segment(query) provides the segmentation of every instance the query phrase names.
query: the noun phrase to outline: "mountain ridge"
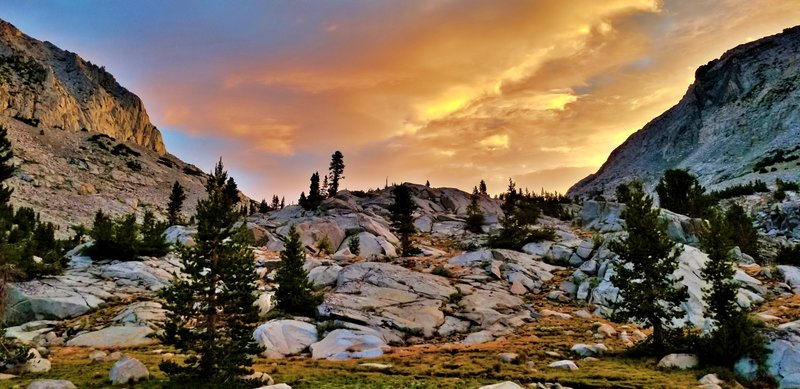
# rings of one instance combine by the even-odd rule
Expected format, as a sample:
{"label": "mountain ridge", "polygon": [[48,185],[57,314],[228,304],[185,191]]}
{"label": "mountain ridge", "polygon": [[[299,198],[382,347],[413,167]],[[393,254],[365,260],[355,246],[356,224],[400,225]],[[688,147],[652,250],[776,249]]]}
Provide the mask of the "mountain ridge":
{"label": "mountain ridge", "polygon": [[82,59],[78,54],[63,50],[49,42],[42,42],[25,34],[10,23],[0,19],[0,114],[25,122],[36,127],[58,129],[64,131],[80,131],[84,129],[105,134],[124,141],[140,145],[164,156],[166,152],[160,131],[152,124],[140,98],[123,87],[105,69]]}
{"label": "mountain ridge", "polygon": [[635,179],[642,179],[651,190],[665,170],[675,168],[686,168],[699,177],[701,184],[714,189],[758,179],[771,183],[776,179],[795,180],[799,178],[793,163],[775,158],[772,164],[763,159],[780,154],[790,156],[798,154],[800,143],[800,94],[796,86],[800,79],[800,26],[786,29],[781,33],[738,46],[697,69],[695,80],[678,103],[648,123],[615,149],[597,172],[584,178],[569,189],[569,196],[585,197],[593,193],[611,194],[617,185]]}

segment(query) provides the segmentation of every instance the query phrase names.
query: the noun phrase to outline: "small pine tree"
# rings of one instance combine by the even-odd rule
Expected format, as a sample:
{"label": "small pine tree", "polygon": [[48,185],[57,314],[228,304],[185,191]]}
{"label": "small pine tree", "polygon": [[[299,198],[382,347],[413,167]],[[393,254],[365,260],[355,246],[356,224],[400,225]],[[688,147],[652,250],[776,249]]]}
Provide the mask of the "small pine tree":
{"label": "small pine tree", "polygon": [[301,205],[304,209],[308,210],[312,210],[317,208],[322,200],[321,194],[319,173],[315,172],[310,179],[309,193],[307,197],[301,194]]}
{"label": "small pine tree", "polygon": [[417,206],[412,200],[409,188],[404,184],[394,186],[393,193],[393,202],[389,207],[391,214],[392,225],[400,235],[402,254],[404,256],[409,256],[413,254],[413,248],[411,240],[411,235],[415,233],[416,229],[413,222],[413,213]]}
{"label": "small pine tree", "polygon": [[299,205],[305,209],[308,209],[308,200],[304,192],[301,192],[301,194],[298,201],[298,205]]}
{"label": "small pine tree", "polygon": [[745,211],[743,207],[733,202],[725,213],[725,222],[727,225],[731,241],[741,249],[741,251],[754,257],[758,255],[758,234],[753,225],[753,220]]}
{"label": "small pine tree", "polygon": [[254,263],[254,253],[248,244],[244,226],[236,223],[241,220],[237,211],[238,191],[235,181],[228,177],[220,160],[206,184],[207,198],[198,202],[196,216],[198,228],[195,246],[179,248],[185,277],[176,279],[160,293],[169,312],[162,339],[165,343],[191,355],[181,364],[170,360],[163,361],[159,366],[171,379],[184,385],[191,384],[212,387],[232,387],[243,386],[241,377],[251,373],[252,357],[261,350],[251,334],[258,322],[258,312],[254,306],[257,276]]}
{"label": "small pine tree", "polygon": [[470,203],[467,209],[467,217],[465,227],[468,231],[475,233],[479,233],[483,232],[482,228],[485,218],[479,203],[480,199],[479,189],[475,187],[470,197]]}
{"label": "small pine tree", "polygon": [[128,261],[136,259],[139,254],[140,245],[139,230],[135,214],[131,213],[120,218],[114,222],[114,253],[107,253],[112,257],[119,260]]}
{"label": "small pine tree", "polygon": [[316,244],[318,250],[318,254],[324,254],[328,255],[333,254],[334,251],[333,244],[328,236],[324,235]]}
{"label": "small pine tree", "polygon": [[167,207],[168,219],[169,225],[179,225],[183,223],[183,218],[181,214],[182,209],[186,196],[184,189],[177,180],[173,185],[171,193],[169,197],[169,202]]}
{"label": "small pine tree", "polygon": [[627,203],[631,196],[630,188],[628,183],[621,183],[616,188],[616,198],[617,202],[622,203]]}
{"label": "small pine tree", "polygon": [[94,241],[93,245],[86,250],[86,254],[96,259],[113,252],[115,248],[114,239],[114,222],[111,217],[103,213],[102,210],[98,210],[95,215],[92,228],[88,234]]}
{"label": "small pine tree", "polygon": [[270,207],[264,198],[260,203],[258,212],[264,214],[262,213],[266,213],[270,211]]}
{"label": "small pine tree", "polygon": [[13,217],[13,210],[10,204],[11,197],[14,189],[6,184],[7,180],[13,177],[15,167],[12,162],[13,156],[12,144],[8,138],[7,128],[0,125],[0,183],[3,183],[0,186],[0,221],[4,225],[0,226],[4,232],[10,230],[11,224],[11,220]]}
{"label": "small pine tree", "polygon": [[655,354],[659,355],[665,350],[666,329],[671,321],[684,315],[679,305],[688,299],[687,289],[676,286],[680,280],[671,276],[678,267],[678,259],[680,252],[667,235],[666,227],[659,219],[659,210],[652,207],[652,198],[644,193],[641,183],[631,184],[631,196],[622,215],[625,221],[628,234],[627,239],[612,241],[610,249],[619,255],[619,261],[611,282],[619,288],[619,299],[614,305],[616,318],[622,321],[633,320],[643,322],[645,326],[653,328],[652,343]]}
{"label": "small pine tree", "polygon": [[661,207],[677,213],[693,217],[705,217],[710,207],[711,199],[705,195],[705,188],[700,185],[696,177],[690,174],[688,171],[679,169],[666,170],[655,189],[659,197]]}
{"label": "small pine tree", "polygon": [[425,186],[428,188],[430,188],[431,184],[430,186],[430,181],[428,180],[426,180]]}
{"label": "small pine tree", "polygon": [[296,228],[294,224],[290,228],[284,249],[280,254],[281,261],[278,267],[275,281],[279,284],[276,292],[277,308],[285,313],[310,316],[316,316],[316,308],[322,301],[322,296],[314,292],[307,272],[304,268],[306,253]]}
{"label": "small pine tree", "polygon": [[320,190],[320,199],[324,198],[329,195],[329,186],[328,177],[327,175],[323,177],[323,182],[322,186]]}
{"label": "small pine tree", "polygon": [[747,356],[759,359],[764,355],[764,338],[757,329],[755,323],[737,303],[739,283],[734,277],[736,273],[736,263],[730,252],[733,247],[730,230],[721,212],[715,212],[710,215],[708,228],[701,236],[701,243],[709,258],[701,272],[701,276],[708,285],[704,290],[704,299],[707,306],[706,313],[715,323],[715,328],[701,339],[698,353],[705,364],[729,367],[741,358]]}
{"label": "small pine tree", "polygon": [[360,255],[360,240],[359,235],[356,234],[351,237],[349,242],[348,245],[349,250],[353,255],[358,256]]}
{"label": "small pine tree", "polygon": [[281,197],[280,206],[280,207],[282,210],[285,206],[285,197]]}
{"label": "small pine tree", "polygon": [[331,160],[329,168],[329,175],[331,178],[330,185],[328,189],[328,197],[334,197],[339,189],[340,181],[345,178],[343,174],[345,166],[343,159],[343,155],[340,151],[336,151],[331,157]]}
{"label": "small pine tree", "polygon": [[169,247],[164,235],[164,231],[166,227],[163,223],[157,221],[153,212],[146,209],[141,226],[142,240],[139,251],[139,255],[154,257],[161,257],[167,254]]}
{"label": "small pine tree", "polygon": [[280,208],[280,203],[279,199],[277,195],[273,195],[271,203],[271,209],[276,210]]}
{"label": "small pine tree", "polygon": [[509,178],[509,185],[506,193],[502,195],[503,203],[501,207],[504,212],[504,216],[500,219],[502,228],[499,233],[491,236],[488,242],[489,246],[496,248],[501,248],[518,250],[531,239],[531,225],[535,224],[540,214],[538,206],[523,195],[521,189],[517,191],[515,183]]}

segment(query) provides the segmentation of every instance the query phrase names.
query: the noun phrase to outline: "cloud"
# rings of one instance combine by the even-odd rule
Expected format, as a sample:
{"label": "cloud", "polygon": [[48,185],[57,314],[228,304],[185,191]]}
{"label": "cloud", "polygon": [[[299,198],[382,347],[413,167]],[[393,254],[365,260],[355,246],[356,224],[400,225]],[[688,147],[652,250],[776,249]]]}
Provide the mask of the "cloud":
{"label": "cloud", "polygon": [[[144,99],[153,122],[167,132],[167,146],[181,157],[208,167],[222,154],[234,174],[247,183],[241,186],[256,198],[278,193],[293,197],[306,188],[311,172],[325,170],[333,150],[343,151],[348,169],[345,188],[379,187],[386,181],[431,181],[432,185],[470,188],[483,178],[499,193],[509,177],[518,177],[521,185],[562,190],[598,167],[626,137],[678,101],[692,81],[695,68],[740,43],[777,32],[800,21],[800,8],[787,1],[578,0],[567,2],[516,0],[493,2],[479,0],[391,2],[256,2],[233,8],[212,4],[197,5],[152,3],[152,10],[132,12],[125,3],[107,3],[88,14],[68,7],[36,11],[22,5],[15,17],[40,22],[43,39],[67,37],[76,50],[102,54],[110,69]],[[128,14],[140,15],[133,26],[124,24]],[[66,14],[65,18],[48,18],[43,12]],[[98,26],[87,22],[90,15],[102,21]],[[91,31],[73,30],[92,25]]]}

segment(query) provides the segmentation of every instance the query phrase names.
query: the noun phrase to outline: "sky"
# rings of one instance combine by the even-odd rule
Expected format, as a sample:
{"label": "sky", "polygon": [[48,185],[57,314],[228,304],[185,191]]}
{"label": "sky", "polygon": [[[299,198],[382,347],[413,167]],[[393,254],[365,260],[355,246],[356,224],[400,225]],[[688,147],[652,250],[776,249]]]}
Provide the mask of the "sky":
{"label": "sky", "polygon": [[362,189],[383,187],[385,182],[414,182],[469,190],[484,178],[491,193],[502,193],[511,177],[523,188],[565,191],[580,179],[597,170],[611,152],[632,133],[679,101],[692,81],[696,68],[735,46],[800,24],[800,0],[562,0],[470,0],[168,1],[0,0],[0,16],[35,38],[49,41],[108,69],[121,84],[141,97],[153,123],[161,129],[169,152],[208,171],[220,156],[246,194],[258,199],[278,194],[294,202],[314,171],[326,172],[333,151],[343,151],[346,167],[342,188]]}

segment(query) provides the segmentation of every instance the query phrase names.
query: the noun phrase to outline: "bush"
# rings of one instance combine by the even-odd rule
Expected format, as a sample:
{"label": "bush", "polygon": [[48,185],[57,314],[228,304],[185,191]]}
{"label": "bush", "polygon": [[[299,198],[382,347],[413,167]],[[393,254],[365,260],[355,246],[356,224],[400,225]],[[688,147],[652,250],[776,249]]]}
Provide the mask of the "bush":
{"label": "bush", "polygon": [[0,372],[2,372],[9,367],[22,364],[23,363],[30,358],[29,352],[29,348],[13,339],[5,337],[5,329],[0,327]]}
{"label": "bush", "polygon": [[351,236],[348,246],[349,250],[353,255],[358,256],[360,253],[360,239],[358,234]]}
{"label": "bush", "polygon": [[733,366],[740,358],[749,357],[757,361],[763,360],[766,354],[764,337],[761,333],[761,323],[750,318],[744,313],[740,313],[719,326],[709,334],[700,338],[696,348],[696,352],[701,362],[706,365],[728,367]]}
{"label": "bush", "polygon": [[318,248],[318,253],[323,253],[329,255],[333,254],[334,251],[333,244],[327,235],[324,235],[316,244],[317,250]]}
{"label": "bush", "polygon": [[770,192],[765,182],[760,180],[755,180],[746,184],[734,185],[717,191],[713,191],[708,195],[716,201],[736,197],[744,196],[759,193]]}
{"label": "bush", "polygon": [[725,214],[725,220],[730,234],[730,238],[734,245],[739,247],[741,251],[754,257],[758,255],[758,235],[756,230],[753,226],[753,220],[740,205],[733,203],[728,209]]}
{"label": "bush", "polygon": [[95,259],[115,259],[123,261],[130,261],[135,260],[140,256],[164,256],[168,251],[168,246],[163,236],[165,225],[156,221],[154,216],[150,211],[146,211],[142,226],[138,225],[135,214],[130,214],[114,219],[100,211],[95,214],[94,224],[88,235],[95,241],[93,245],[85,249],[84,253]]}
{"label": "bush", "polygon": [[776,179],[776,184],[778,192],[779,191],[796,191],[800,190],[800,185],[797,184],[799,183],[794,182],[790,182],[784,181],[780,179]]}
{"label": "bush", "polygon": [[800,245],[792,245],[790,246],[782,246],[779,250],[775,259],[775,263],[779,264],[796,266],[800,266]]}
{"label": "bush", "polygon": [[118,156],[123,156],[123,157],[127,156],[138,157],[142,155],[124,144],[120,143],[115,146],[111,151],[112,154]]}
{"label": "bush", "polygon": [[453,274],[450,270],[445,267],[441,265],[437,265],[430,273],[436,275],[441,276],[447,278],[452,278]]}
{"label": "bush", "polygon": [[690,174],[688,171],[679,169],[671,169],[666,171],[656,187],[661,207],[680,214],[700,218],[707,216],[712,200],[710,197],[705,195],[705,190],[699,183],[696,177]]}

